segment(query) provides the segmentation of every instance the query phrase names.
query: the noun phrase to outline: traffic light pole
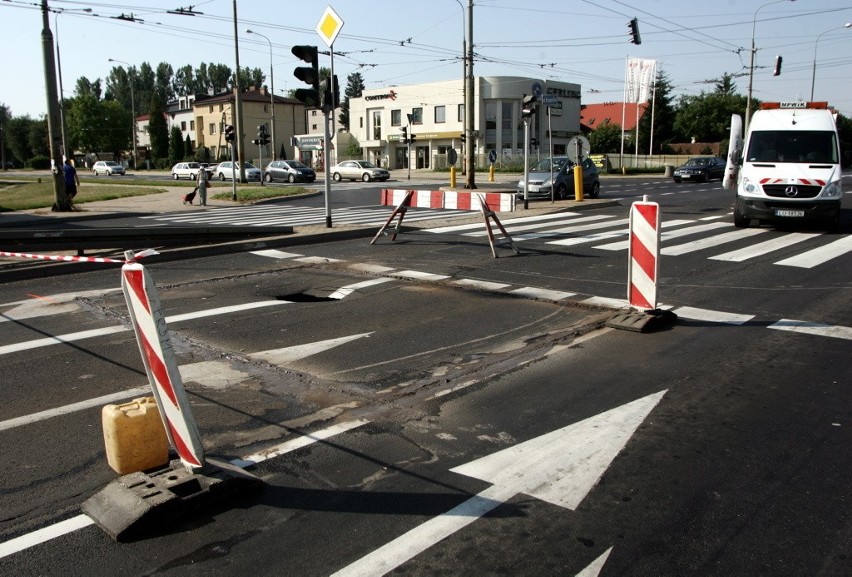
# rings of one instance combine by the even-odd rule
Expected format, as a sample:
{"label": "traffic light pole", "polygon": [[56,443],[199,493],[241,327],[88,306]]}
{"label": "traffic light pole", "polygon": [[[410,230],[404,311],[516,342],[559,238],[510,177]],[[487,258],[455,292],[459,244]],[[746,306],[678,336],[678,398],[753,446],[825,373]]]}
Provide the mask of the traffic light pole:
{"label": "traffic light pole", "polygon": [[236,202],[237,200],[236,176],[235,149],[235,142],[231,140],[229,148],[231,153],[232,193],[232,200]]}
{"label": "traffic light pole", "polygon": [[325,184],[324,188],[325,198],[325,205],[326,225],[327,229],[332,227],[332,219],[330,201],[330,194],[331,190],[330,185],[330,165],[329,161],[330,143],[331,137],[329,129],[329,112],[324,110],[323,113],[324,135],[323,150],[324,160],[323,158]]}

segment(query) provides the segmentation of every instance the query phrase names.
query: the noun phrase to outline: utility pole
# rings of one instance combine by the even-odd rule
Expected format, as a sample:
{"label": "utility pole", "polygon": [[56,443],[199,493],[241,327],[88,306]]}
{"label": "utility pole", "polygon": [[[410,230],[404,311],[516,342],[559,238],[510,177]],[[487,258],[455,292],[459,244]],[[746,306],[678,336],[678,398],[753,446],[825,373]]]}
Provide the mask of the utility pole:
{"label": "utility pole", "polygon": [[467,60],[467,71],[465,97],[465,131],[466,137],[465,148],[467,172],[465,188],[471,190],[477,188],[475,181],[475,157],[476,149],[474,133],[474,84],[473,61],[473,0],[468,0],[468,16],[467,23],[468,27]]}
{"label": "utility pole", "polygon": [[47,108],[48,131],[51,155],[53,162],[54,203],[52,210],[60,212],[72,211],[71,202],[65,191],[64,168],[61,151],[61,136],[59,132],[59,107],[57,97],[56,70],[54,56],[53,37],[49,24],[49,8],[46,0],[42,0],[41,5],[43,21],[42,42]]}
{"label": "utility pole", "polygon": [[237,0],[233,0],[234,39],[236,68],[234,80],[235,100],[236,114],[234,115],[235,119],[236,137],[236,146],[239,165],[239,181],[242,183],[246,182],[245,175],[245,169],[244,128],[240,76],[238,36]]}

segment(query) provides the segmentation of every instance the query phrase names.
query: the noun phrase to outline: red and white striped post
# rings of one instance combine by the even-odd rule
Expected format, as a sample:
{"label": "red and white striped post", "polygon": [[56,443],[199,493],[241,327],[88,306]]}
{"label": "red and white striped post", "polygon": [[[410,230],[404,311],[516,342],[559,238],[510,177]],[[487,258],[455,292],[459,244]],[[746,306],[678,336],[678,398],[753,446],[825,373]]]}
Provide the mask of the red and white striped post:
{"label": "red and white striped post", "polygon": [[657,308],[657,280],[659,257],[660,233],[660,212],[658,203],[648,202],[646,195],[642,201],[633,202],[629,220],[628,302],[631,306],[641,309],[652,310]]}
{"label": "red and white striped post", "polygon": [[134,261],[133,251],[126,251],[126,263],[122,268],[122,286],[142,358],[169,440],[186,468],[191,472],[201,469],[205,464],[204,452],[199,433],[180,375],[155,283],[141,264]]}

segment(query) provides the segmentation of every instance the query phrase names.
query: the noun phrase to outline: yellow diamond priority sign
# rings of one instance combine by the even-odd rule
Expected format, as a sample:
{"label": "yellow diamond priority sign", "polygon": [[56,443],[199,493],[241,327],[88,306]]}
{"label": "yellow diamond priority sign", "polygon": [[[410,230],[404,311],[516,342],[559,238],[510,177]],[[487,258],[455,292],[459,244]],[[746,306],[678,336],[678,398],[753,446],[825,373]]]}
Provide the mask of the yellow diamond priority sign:
{"label": "yellow diamond priority sign", "polygon": [[327,7],[316,28],[316,31],[320,37],[326,44],[329,48],[333,45],[334,41],[342,28],[344,23],[331,6]]}

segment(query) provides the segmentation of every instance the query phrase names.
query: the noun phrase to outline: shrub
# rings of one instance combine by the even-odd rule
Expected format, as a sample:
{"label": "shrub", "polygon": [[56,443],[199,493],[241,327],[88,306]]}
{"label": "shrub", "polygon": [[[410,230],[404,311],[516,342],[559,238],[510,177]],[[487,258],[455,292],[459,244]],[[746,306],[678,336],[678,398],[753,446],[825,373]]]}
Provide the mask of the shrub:
{"label": "shrub", "polygon": [[51,169],[51,158],[44,156],[35,156],[29,160],[28,165],[33,169],[37,169],[42,170],[47,169]]}

